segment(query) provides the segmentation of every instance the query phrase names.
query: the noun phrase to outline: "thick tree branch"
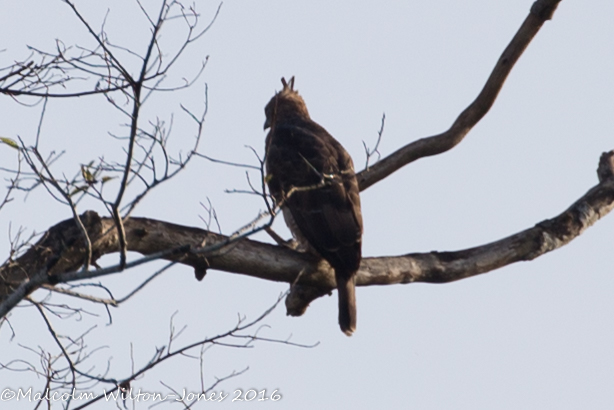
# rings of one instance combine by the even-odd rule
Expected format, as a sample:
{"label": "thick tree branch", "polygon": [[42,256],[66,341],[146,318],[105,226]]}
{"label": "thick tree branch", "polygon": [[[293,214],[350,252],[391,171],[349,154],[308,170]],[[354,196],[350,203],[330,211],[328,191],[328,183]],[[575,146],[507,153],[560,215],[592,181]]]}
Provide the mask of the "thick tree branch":
{"label": "thick tree branch", "polygon": [[533,5],[529,14],[510,43],[499,58],[491,74],[479,95],[458,117],[448,130],[440,134],[420,139],[401,148],[385,158],[364,170],[357,175],[361,191],[366,189],[388,176],[402,167],[418,159],[443,153],[455,147],[486,114],[492,106],[508,75],[526,48],[545,22],[551,18],[560,0],[537,0]]}
{"label": "thick tree branch", "polygon": [[[568,243],[614,208],[614,151],[602,155],[598,171],[600,182],[560,215],[539,223],[533,227],[503,239],[482,246],[454,252],[416,253],[398,256],[364,258],[356,278],[358,286],[381,285],[418,282],[445,283],[484,273],[518,261],[531,260]],[[147,255],[159,254],[162,258],[190,266],[198,273],[209,268],[247,275],[268,280],[293,284],[293,289],[286,302],[288,313],[292,315],[302,315],[311,300],[328,293],[336,287],[333,271],[327,263],[288,248],[245,239],[230,244],[214,252],[202,253],[203,247],[228,242],[228,237],[204,230],[145,218],[130,218],[125,223],[128,250]],[[85,249],[82,244],[81,233],[71,218],[50,228],[40,241],[18,259],[0,267],[0,296],[5,306],[10,299],[12,306],[0,310],[3,315],[27,294],[43,284],[78,280],[98,271],[77,271],[83,260]],[[119,240],[113,218],[100,218],[95,212],[87,211],[81,218],[92,242],[92,254],[94,260],[105,254],[117,252]]]}
{"label": "thick tree branch", "polygon": [[[199,278],[209,268],[294,284],[286,302],[288,314],[301,315],[311,300],[330,292],[335,286],[334,275],[327,263],[284,247],[266,244],[246,239],[223,246],[211,252],[209,246],[228,243],[228,237],[203,230],[142,218],[130,218],[125,221],[122,236],[117,234],[116,223],[110,218],[101,218],[93,212],[87,212],[81,217],[91,240],[92,260],[117,251],[120,242],[126,243],[127,249],[149,256],[135,262],[130,266],[161,258],[192,266]],[[514,235],[486,245],[457,252],[436,252],[389,257],[364,258],[357,276],[357,286],[419,282],[444,283],[490,271],[514,262],[532,259],[566,244],[614,208],[613,153],[602,155],[598,174],[601,182],[560,215]],[[403,166],[422,157],[439,154],[455,147],[490,109],[512,68],[545,21],[551,18],[560,0],[536,0],[529,15],[499,59],[480,94],[459,116],[449,129],[441,134],[421,139],[409,144],[360,173],[358,177],[362,190],[385,178]],[[85,251],[74,220],[67,220],[51,228],[39,242],[18,259],[0,267],[0,299],[4,308],[0,310],[1,317],[25,296],[42,285],[76,280],[120,271],[123,266],[95,271],[77,271]]]}

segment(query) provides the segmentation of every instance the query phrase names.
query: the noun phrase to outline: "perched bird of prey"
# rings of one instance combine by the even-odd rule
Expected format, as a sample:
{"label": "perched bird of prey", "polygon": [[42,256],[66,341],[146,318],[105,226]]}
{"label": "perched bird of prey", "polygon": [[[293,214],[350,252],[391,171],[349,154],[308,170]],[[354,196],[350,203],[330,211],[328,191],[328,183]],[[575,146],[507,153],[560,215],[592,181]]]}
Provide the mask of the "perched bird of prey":
{"label": "perched bird of prey", "polygon": [[264,128],[271,128],[266,138],[266,162],[267,182],[271,194],[281,207],[286,223],[302,249],[324,258],[334,268],[339,300],[339,326],[348,337],[356,329],[355,275],[361,262],[361,243],[363,227],[358,185],[351,157],[337,140],[310,118],[305,102],[294,88],[294,76],[288,83],[282,78],[283,89],[274,95],[265,108],[266,121]]}

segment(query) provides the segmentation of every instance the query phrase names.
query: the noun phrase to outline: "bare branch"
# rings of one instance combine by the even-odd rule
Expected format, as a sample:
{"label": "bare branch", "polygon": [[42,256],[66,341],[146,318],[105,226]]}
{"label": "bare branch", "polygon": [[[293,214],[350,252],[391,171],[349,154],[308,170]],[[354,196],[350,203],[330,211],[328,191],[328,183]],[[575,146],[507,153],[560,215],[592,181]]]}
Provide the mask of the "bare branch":
{"label": "bare branch", "polygon": [[[514,235],[482,246],[454,252],[416,253],[393,257],[372,257],[363,259],[356,280],[357,286],[381,285],[418,282],[443,283],[457,280],[487,272],[518,261],[531,260],[568,243],[614,208],[614,178],[608,177],[590,190],[561,214]],[[305,272],[297,283],[297,289],[308,293],[303,287],[311,287],[317,290],[309,294],[320,296],[335,288],[334,275],[329,265],[307,254],[294,251],[284,246],[277,246],[246,239],[231,242],[229,237],[204,230],[143,218],[129,218],[125,224],[129,250],[202,269],[211,268],[280,282],[293,283],[301,271]],[[79,252],[58,249],[55,264],[44,251],[57,245],[56,234],[68,240],[80,234],[72,220],[67,220],[50,229],[41,241],[12,263],[0,267],[0,275],[5,281],[0,288],[4,306],[22,299],[31,290],[34,277],[24,282],[24,272],[47,272],[58,281],[74,280],[104,273],[105,269],[89,272],[73,271],[81,259]],[[118,240],[113,221],[108,218],[100,218],[92,211],[81,216],[92,240],[93,253],[97,258],[104,254],[116,252]],[[612,170],[611,161],[602,160],[599,174],[605,175]],[[197,250],[203,243],[207,244],[208,253],[201,253]],[[298,314],[305,309],[294,308],[288,313]],[[295,307],[302,305],[294,301],[290,304]],[[293,293],[290,298],[300,297]],[[609,158],[612,153],[601,156]]]}
{"label": "bare branch", "polygon": [[[119,388],[129,388],[131,382],[148,371],[177,356],[188,356],[188,352],[199,347],[202,356],[205,346],[222,346],[238,348],[250,348],[255,341],[260,341],[272,343],[280,343],[296,347],[311,348],[316,347],[318,343],[308,345],[296,343],[286,340],[263,338],[257,336],[258,330],[253,334],[244,334],[243,332],[252,329],[262,322],[277,306],[286,294],[281,294],[274,304],[253,320],[247,322],[245,318],[239,318],[238,322],[234,327],[227,331],[218,335],[187,344],[177,349],[172,349],[172,345],[177,339],[183,329],[177,333],[171,320],[171,327],[168,344],[162,348],[158,348],[152,359],[148,363],[137,370],[133,371],[131,375],[121,381],[113,380],[100,380],[106,383],[114,383],[114,388],[106,391],[106,395],[111,394]],[[248,369],[237,372],[233,372],[229,375],[216,380],[208,389],[202,392],[209,391],[223,381],[229,378],[238,376]],[[97,397],[81,406],[75,408],[75,410],[84,408],[106,396],[98,395]],[[241,344],[232,343],[232,340],[247,340]],[[193,357],[202,363],[201,357]],[[172,388],[163,383],[167,387],[172,390]]]}
{"label": "bare branch", "polygon": [[375,145],[373,149],[369,149],[363,140],[363,145],[365,152],[366,157],[365,164],[365,170],[368,170],[371,157],[376,153],[379,161],[381,157],[381,153],[379,151],[379,145],[380,145],[384,129],[385,121],[385,112],[382,116],[380,128],[378,132],[378,136]]}
{"label": "bare branch", "polygon": [[440,134],[415,141],[401,148],[385,158],[357,174],[360,189],[364,190],[385,178],[404,166],[418,159],[443,153],[451,149],[461,142],[469,132],[486,114],[492,106],[508,75],[528,45],[545,22],[551,18],[561,0],[537,0],[532,6],[531,11],[510,43],[501,55],[485,85],[477,97],[458,117],[448,130]]}

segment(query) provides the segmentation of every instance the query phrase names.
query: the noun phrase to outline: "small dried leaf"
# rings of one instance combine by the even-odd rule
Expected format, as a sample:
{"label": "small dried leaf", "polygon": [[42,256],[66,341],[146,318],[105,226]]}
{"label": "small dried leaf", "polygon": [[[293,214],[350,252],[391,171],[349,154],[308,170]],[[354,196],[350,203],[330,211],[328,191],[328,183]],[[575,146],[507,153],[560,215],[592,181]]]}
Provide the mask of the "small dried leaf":
{"label": "small dried leaf", "polygon": [[80,192],[82,192],[86,191],[89,187],[86,185],[87,186],[83,186],[77,187],[70,192],[69,195],[71,197]]}
{"label": "small dried leaf", "polygon": [[91,184],[96,182],[95,179],[94,175],[92,174],[86,166],[82,165],[81,168],[81,172],[84,179],[87,183]]}
{"label": "small dried leaf", "polygon": [[19,150],[19,146],[16,141],[13,140],[9,138],[4,137],[0,137],[0,142],[4,143],[15,149]]}

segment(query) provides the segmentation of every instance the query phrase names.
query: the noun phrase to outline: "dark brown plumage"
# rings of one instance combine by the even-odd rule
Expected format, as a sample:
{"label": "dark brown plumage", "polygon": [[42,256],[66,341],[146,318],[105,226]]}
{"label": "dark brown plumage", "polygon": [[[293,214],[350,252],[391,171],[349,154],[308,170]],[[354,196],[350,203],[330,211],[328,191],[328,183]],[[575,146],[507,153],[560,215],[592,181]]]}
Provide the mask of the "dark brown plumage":
{"label": "dark brown plumage", "polygon": [[360,204],[359,190],[351,157],[340,144],[322,127],[310,119],[304,100],[294,89],[294,76],[288,84],[282,77],[283,89],[272,98],[265,108],[266,119],[265,129],[271,127],[266,139],[266,165],[268,186],[277,203],[281,203],[285,221],[302,248],[323,257],[334,268],[339,297],[339,324],[344,334],[351,335],[356,326],[355,274],[360,264],[361,256],[362,218]]}

